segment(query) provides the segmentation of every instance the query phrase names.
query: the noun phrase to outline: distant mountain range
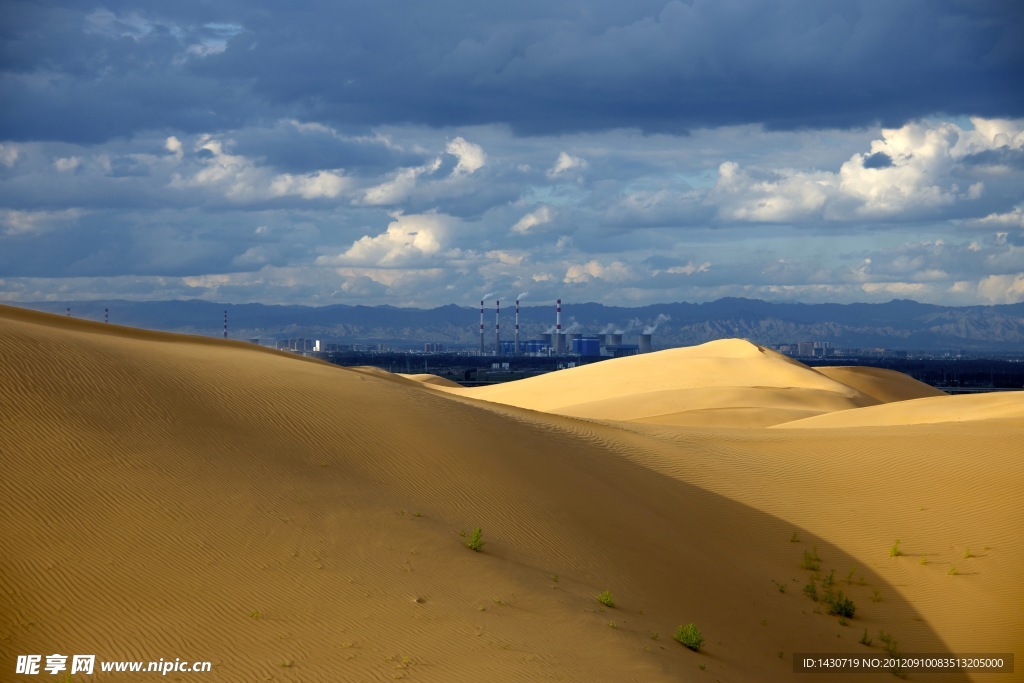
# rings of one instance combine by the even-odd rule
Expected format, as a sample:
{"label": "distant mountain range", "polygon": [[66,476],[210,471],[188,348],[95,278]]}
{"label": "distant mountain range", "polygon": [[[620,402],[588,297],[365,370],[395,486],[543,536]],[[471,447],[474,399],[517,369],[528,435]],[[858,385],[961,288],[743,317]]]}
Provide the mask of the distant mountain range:
{"label": "distant mountain range", "polygon": [[[1024,303],[990,306],[949,307],[899,300],[878,304],[787,304],[728,297],[707,304],[671,303],[632,308],[605,306],[597,303],[563,304],[563,331],[590,334],[623,332],[627,344],[640,332],[651,331],[655,348],[698,344],[710,340],[737,336],[765,345],[825,340],[836,347],[920,350],[961,350],[977,352],[1024,351]],[[441,342],[452,348],[477,346],[479,338],[479,308],[450,305],[432,309],[336,305],[320,307],[290,305],[224,304],[198,300],[144,302],[113,300],[107,301],[35,302],[16,305],[61,314],[70,306],[72,316],[102,321],[107,307],[111,322],[136,327],[202,335],[221,336],[225,309],[228,313],[230,338],[243,339],[258,337],[264,341],[300,337],[343,343],[381,342],[412,347],[427,342]],[[521,307],[521,339],[535,338],[555,327],[554,305]],[[503,307],[501,314],[502,339],[512,340],[514,331],[513,309]],[[486,342],[493,348],[495,316],[492,304],[485,313]]]}

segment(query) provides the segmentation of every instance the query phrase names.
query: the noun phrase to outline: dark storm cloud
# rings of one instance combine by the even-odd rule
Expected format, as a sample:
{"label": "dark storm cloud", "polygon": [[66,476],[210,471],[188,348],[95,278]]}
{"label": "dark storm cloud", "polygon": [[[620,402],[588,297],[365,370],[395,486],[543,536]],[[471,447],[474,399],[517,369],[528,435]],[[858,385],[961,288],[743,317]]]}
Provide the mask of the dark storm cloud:
{"label": "dark storm cloud", "polygon": [[987,167],[1004,167],[1019,170],[1024,170],[1024,150],[1012,149],[1005,147],[1001,147],[965,156],[963,161],[966,166]]}
{"label": "dark storm cloud", "polygon": [[363,172],[383,172],[399,166],[417,166],[426,162],[429,155],[389,147],[381,141],[356,134],[344,135],[322,126],[302,126],[289,122],[281,122],[271,128],[250,128],[231,134],[239,152],[251,157],[260,158],[263,162],[284,172],[303,173],[332,168],[356,169]]}
{"label": "dark storm cloud", "polygon": [[435,126],[506,123],[521,133],[547,133],[629,127],[652,131],[685,131],[695,127],[758,122],[772,128],[863,126],[878,122],[891,125],[936,112],[1004,116],[1024,115],[1024,95],[1018,86],[1024,65],[1024,5],[1010,1],[904,0],[884,3],[752,2],[530,2],[494,6],[460,0],[441,0],[432,3],[268,2],[74,4],[46,6],[22,2],[4,2],[0,129],[8,140],[101,141],[146,129],[209,133],[290,117],[340,126],[414,123]]}
{"label": "dark storm cloud", "polygon": [[877,152],[864,157],[863,166],[866,169],[877,169],[888,168],[892,166],[893,162],[892,158],[883,152]]}

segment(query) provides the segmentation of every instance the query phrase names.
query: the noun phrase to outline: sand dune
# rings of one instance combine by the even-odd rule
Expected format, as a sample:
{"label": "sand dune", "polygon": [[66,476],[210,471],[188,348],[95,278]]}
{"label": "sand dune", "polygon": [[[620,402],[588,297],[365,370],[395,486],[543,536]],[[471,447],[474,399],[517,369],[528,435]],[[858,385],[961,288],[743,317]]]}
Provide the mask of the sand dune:
{"label": "sand dune", "polygon": [[778,425],[779,428],[824,428],[847,427],[898,426],[955,422],[998,420],[1011,420],[1024,430],[1024,392],[1000,392],[996,393],[950,396],[946,395],[909,400],[818,416]]}
{"label": "sand dune", "polygon": [[[791,681],[793,652],[880,652],[877,631],[894,633],[903,652],[1023,651],[1020,428],[1010,420],[856,429],[688,428],[640,421],[600,423],[493,402],[370,369],[348,370],[232,342],[143,332],[0,307],[0,613],[2,664],[11,672],[15,654],[96,653],[101,659],[209,658],[209,681]],[[759,405],[797,391],[784,411],[822,408],[822,393],[840,404],[873,404],[863,392],[746,344],[729,343],[690,353],[698,361],[681,389],[772,388]],[[813,545],[822,559],[820,579],[834,569],[857,614],[844,626],[801,591],[811,574],[798,566]],[[552,374],[537,397],[557,408],[583,403],[585,384],[570,372]],[[618,386],[632,397],[673,389],[630,372],[609,372],[600,381]],[[701,654],[672,641],[676,626],[695,621],[707,640]],[[459,532],[481,527],[483,552],[468,551]],[[890,558],[886,549],[901,537],[906,556]],[[589,397],[595,401],[615,399],[615,386]],[[610,590],[615,606],[603,607],[595,596]],[[866,628],[875,640],[870,648],[856,643]],[[90,680],[141,680],[97,673]],[[891,680],[890,674],[861,675],[858,680]],[[799,392],[809,392],[810,407],[800,408]]]}
{"label": "sand dune", "polygon": [[732,339],[602,362],[505,384],[454,391],[474,398],[575,417],[627,420],[682,425],[716,424],[720,426],[761,427],[834,411],[877,404],[880,400],[782,355],[743,340]]}
{"label": "sand dune", "polygon": [[817,372],[853,388],[883,403],[936,396],[945,396],[944,392],[896,371],[886,369],[857,366],[826,366],[814,368]]}
{"label": "sand dune", "polygon": [[432,374],[426,373],[419,373],[417,374],[401,374],[400,376],[419,382],[425,385],[436,386],[440,386],[452,388],[459,388],[461,385],[449,379]]}

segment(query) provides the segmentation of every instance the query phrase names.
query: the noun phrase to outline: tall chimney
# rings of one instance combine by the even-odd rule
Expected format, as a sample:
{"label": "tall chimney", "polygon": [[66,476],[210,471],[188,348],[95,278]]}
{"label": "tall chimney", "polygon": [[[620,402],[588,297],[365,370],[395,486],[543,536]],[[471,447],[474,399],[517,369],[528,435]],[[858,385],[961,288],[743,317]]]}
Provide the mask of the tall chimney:
{"label": "tall chimney", "polygon": [[224,310],[223,338],[226,339],[228,338],[228,317],[227,310]]}
{"label": "tall chimney", "polygon": [[514,349],[514,354],[517,355],[520,353],[520,339],[519,316],[519,300],[517,297],[515,307],[515,326]]}
{"label": "tall chimney", "polygon": [[559,297],[556,304],[556,333],[554,341],[555,343],[555,350],[556,354],[561,354],[563,350],[563,342],[561,320],[561,300]]}
{"label": "tall chimney", "polygon": [[495,355],[497,356],[501,354],[500,339],[500,300],[496,300],[496,307],[495,344]]}
{"label": "tall chimney", "polygon": [[109,323],[109,308],[105,306],[104,313],[104,321],[105,323]]}
{"label": "tall chimney", "polygon": [[479,355],[484,355],[484,300],[482,299],[480,303],[480,320],[479,333],[480,337],[479,346]]}

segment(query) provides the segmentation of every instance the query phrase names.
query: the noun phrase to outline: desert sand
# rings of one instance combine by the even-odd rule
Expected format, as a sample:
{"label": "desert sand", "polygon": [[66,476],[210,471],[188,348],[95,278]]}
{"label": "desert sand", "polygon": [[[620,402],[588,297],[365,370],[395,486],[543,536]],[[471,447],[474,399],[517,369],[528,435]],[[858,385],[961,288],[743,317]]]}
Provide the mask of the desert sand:
{"label": "desert sand", "polygon": [[[893,635],[903,653],[1024,652],[1024,513],[1024,394],[948,397],[896,373],[847,368],[817,371],[738,339],[595,364],[500,386],[463,390],[424,376],[403,377],[368,368],[346,369],[237,342],[134,330],[0,306],[0,557],[2,678],[10,678],[17,654],[96,653],[100,660],[210,659],[212,673],[169,674],[167,681],[691,681],[835,680],[835,674],[792,674],[793,652],[883,654],[879,630]],[[844,623],[801,590],[816,573],[800,567],[804,551],[820,556],[816,587],[834,570],[835,585],[854,601],[857,613]],[[693,622],[704,633],[704,648],[695,653],[672,640],[677,626]],[[910,680],[1012,680],[1014,675],[914,674]],[[157,680],[159,674],[96,674],[74,680]],[[483,529],[480,553],[464,546],[474,527]],[[611,608],[595,599],[605,589],[615,597]],[[881,671],[856,680],[893,680]]]}

